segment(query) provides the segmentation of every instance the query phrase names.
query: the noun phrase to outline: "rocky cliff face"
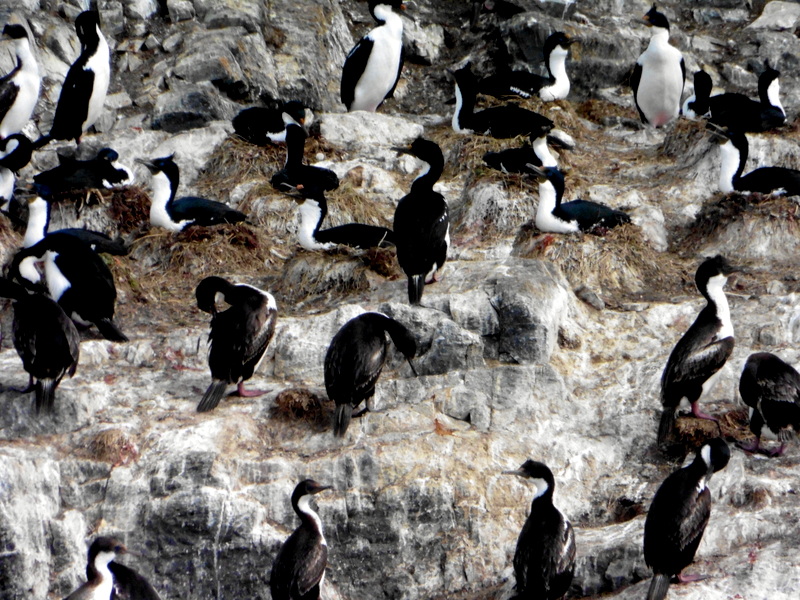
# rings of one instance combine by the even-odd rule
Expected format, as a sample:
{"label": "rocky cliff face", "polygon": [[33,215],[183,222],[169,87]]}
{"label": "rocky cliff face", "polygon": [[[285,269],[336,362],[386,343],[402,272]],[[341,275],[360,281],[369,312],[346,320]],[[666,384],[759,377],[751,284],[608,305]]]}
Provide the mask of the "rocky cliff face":
{"label": "rocky cliff face", "polygon": [[[229,202],[252,216],[252,224],[172,235],[140,225],[148,206],[141,192],[115,195],[99,205],[57,207],[53,226],[87,222],[131,241],[131,256],[110,261],[119,289],[118,320],[132,341],[119,346],[85,334],[77,376],[61,384],[53,416],[35,416],[30,398],[15,392],[28,381],[9,339],[10,310],[4,310],[0,406],[0,598],[62,598],[84,581],[87,540],[99,534],[118,534],[137,555],[123,559],[146,576],[164,598],[267,599],[270,565],[280,545],[298,523],[288,499],[297,481],[309,476],[334,487],[316,498],[330,548],[324,598],[509,598],[514,585],[510,559],[533,494],[523,481],[500,474],[531,457],[549,464],[556,477],[555,503],[576,526],[579,565],[569,597],[642,598],[650,575],[641,551],[644,516],[657,486],[674,467],[654,450],[660,375],[670,350],[703,305],[691,281],[701,257],[721,251],[747,268],[728,284],[737,346],[705,408],[722,419],[722,432],[733,442],[749,435],[736,383],[747,355],[766,349],[797,365],[800,323],[794,267],[798,236],[795,203],[784,199],[723,197],[716,193],[718,158],[701,125],[683,121],[661,132],[639,129],[626,76],[648,39],[645,28],[630,20],[646,12],[649,3],[627,0],[576,2],[517,0],[528,11],[507,21],[485,13],[470,30],[471,4],[463,1],[416,2],[406,26],[407,66],[396,95],[377,115],[343,114],[338,99],[339,73],[346,51],[371,26],[366,3],[351,1],[126,0],[119,2],[0,0],[0,16],[30,25],[46,80],[29,136],[47,131],[63,76],[78,50],[71,22],[80,11],[96,4],[113,52],[113,80],[104,116],[76,153],[82,158],[111,145],[125,162],[177,152],[185,193],[198,192]],[[390,150],[423,134],[441,144],[448,166],[438,187],[451,206],[453,246],[443,281],[426,288],[422,308],[409,308],[392,253],[305,253],[296,246],[294,204],[265,183],[282,162],[282,149],[257,149],[230,138],[230,119],[242,106],[297,97],[314,109],[321,134],[309,141],[306,156],[338,171],[343,186],[329,197],[331,225],[355,220],[390,225],[395,204],[406,192],[417,163]],[[555,28],[582,38],[567,66],[574,79],[568,102],[532,104],[578,141],[558,158],[568,168],[566,196],[592,198],[629,211],[636,225],[602,236],[541,236],[530,223],[538,200],[535,183],[490,172],[479,162],[482,153],[511,143],[460,137],[448,130],[452,84],[445,70],[468,58],[481,74],[495,68],[488,57],[507,51],[515,67],[539,63],[541,42]],[[734,449],[730,464],[711,481],[715,506],[694,568],[712,578],[670,590],[670,598],[794,598],[800,586],[796,444],[780,459],[767,459]],[[753,94],[764,58],[781,71],[783,102],[792,121],[800,103],[796,2],[663,2],[690,72],[702,64],[721,88]],[[209,379],[206,361],[207,316],[193,308],[195,283],[213,273],[273,289],[281,312],[278,330],[254,383],[272,391],[259,399],[227,399],[209,415],[194,412]],[[417,378],[400,355],[392,353],[369,414],[353,423],[343,441],[330,433],[331,404],[324,396],[322,361],[329,341],[341,325],[364,310],[380,310],[409,326],[418,339]],[[795,127],[751,138],[751,164],[800,165]],[[68,144],[39,151],[19,182],[57,163],[56,151],[74,152]],[[0,245],[5,263],[21,241],[21,233],[2,217]],[[688,418],[684,433],[694,441],[717,432]],[[137,170],[138,185],[148,190],[147,174]],[[6,51],[0,54],[4,73],[12,64]]]}

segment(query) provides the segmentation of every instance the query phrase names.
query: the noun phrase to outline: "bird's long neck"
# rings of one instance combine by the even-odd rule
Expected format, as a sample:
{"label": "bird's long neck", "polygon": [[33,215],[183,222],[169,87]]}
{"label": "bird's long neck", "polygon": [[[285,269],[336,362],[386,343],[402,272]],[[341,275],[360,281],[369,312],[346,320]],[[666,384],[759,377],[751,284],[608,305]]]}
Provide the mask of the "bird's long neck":
{"label": "bird's long neck", "polygon": [[441,164],[436,160],[434,158],[432,163],[426,163],[422,170],[412,184],[412,191],[432,190],[434,185],[439,179],[443,171],[443,164]]}
{"label": "bird's long neck", "polygon": [[469,120],[473,113],[475,102],[475,94],[469,90],[464,90],[457,82],[455,88],[456,103],[452,120],[452,128],[458,133],[469,133],[468,124]]}
{"label": "bird's long neck", "polygon": [[707,298],[709,306],[711,306],[722,325],[718,335],[719,339],[723,339],[734,334],[728,302],[724,290],[724,286],[728,278],[723,275],[716,275],[709,280],[706,286],[704,296]]}
{"label": "bird's long neck", "polygon": [[308,198],[300,207],[300,224],[298,234],[300,244],[305,248],[311,250],[324,249],[329,248],[332,244],[324,244],[317,241],[316,236],[327,213],[326,207],[320,205],[318,202]]}
{"label": "bird's long neck", "polygon": [[747,159],[747,150],[737,148],[732,141],[727,141],[720,145],[720,154],[721,162],[719,184],[720,191],[724,193],[729,193],[734,191],[736,182],[741,176]]}
{"label": "bird's long neck", "polygon": [[779,109],[782,113],[786,114],[780,100],[780,86],[779,79],[775,77],[765,89],[759,89],[759,94],[762,104],[767,104]]}
{"label": "bird's long neck", "polygon": [[541,162],[543,167],[557,167],[557,161],[550,151],[547,142],[547,136],[542,136],[532,141],[532,147],[535,154]]}
{"label": "bird's long neck", "polygon": [[38,197],[29,203],[29,216],[23,243],[23,248],[29,248],[43,239],[48,231],[50,216],[50,207],[49,203]]}
{"label": "bird's long neck", "polygon": [[285,166],[286,170],[300,167],[303,161],[305,141],[306,137],[305,133],[300,126],[292,125],[288,125],[286,132],[286,159]]}
{"label": "bird's long neck", "polygon": [[88,581],[101,588],[96,592],[96,598],[110,598],[113,587],[113,577],[108,567],[108,563],[114,558],[114,554],[107,552],[99,552],[93,561],[87,565],[87,573]]}
{"label": "bird's long neck", "polygon": [[566,86],[569,91],[569,79],[566,70],[566,62],[568,51],[560,46],[552,50],[547,63],[547,68],[551,79],[556,87]]}
{"label": "bird's long neck", "polygon": [[659,51],[670,46],[669,41],[669,30],[662,27],[654,27],[652,35],[649,43],[648,50]]}
{"label": "bird's long neck", "polygon": [[32,75],[39,76],[39,67],[31,48],[29,40],[26,38],[21,38],[16,41],[16,54],[21,66],[21,70]]}
{"label": "bird's long neck", "polygon": [[152,190],[150,214],[151,223],[174,231],[179,231],[184,227],[180,224],[175,224],[170,214],[169,207],[174,199],[179,181],[171,179],[165,172],[161,171],[152,176]]}
{"label": "bird's long neck", "polygon": [[390,6],[386,5],[376,5],[374,12],[374,17],[394,38],[398,39],[402,37],[403,27],[402,19],[394,12]]}
{"label": "bird's long neck", "polygon": [[310,503],[311,495],[305,495],[300,497],[299,501],[294,506],[294,510],[301,520],[304,526],[312,528],[322,539],[322,544],[326,544],[322,527],[322,523],[318,515],[311,507]]}

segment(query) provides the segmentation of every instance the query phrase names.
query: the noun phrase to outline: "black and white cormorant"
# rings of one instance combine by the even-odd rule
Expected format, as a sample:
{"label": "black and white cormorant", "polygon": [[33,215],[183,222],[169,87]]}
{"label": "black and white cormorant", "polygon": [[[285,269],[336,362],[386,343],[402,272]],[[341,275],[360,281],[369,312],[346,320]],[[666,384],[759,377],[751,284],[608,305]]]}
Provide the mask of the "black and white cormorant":
{"label": "black and white cormorant", "polygon": [[290,122],[286,127],[286,159],[284,167],[272,176],[271,185],[275,188],[282,191],[290,191],[295,188],[306,187],[315,187],[325,191],[330,191],[338,188],[339,180],[335,172],[325,168],[304,164],[304,149],[307,136],[305,128]]}
{"label": "black and white cormorant", "polygon": [[25,28],[19,24],[6,24],[2,32],[3,38],[14,40],[17,63],[14,69],[0,79],[0,139],[20,132],[31,117],[39,96],[41,81],[38,64],[32,51],[29,37]]}
{"label": "black and white cormorant", "polygon": [[87,566],[87,582],[82,585],[64,600],[112,600],[114,591],[114,578],[109,568],[109,564],[118,556],[126,553],[127,549],[120,541],[112,537],[101,536],[95,539],[89,548]]}
{"label": "black and white cormorant", "polygon": [[285,142],[286,134],[286,126],[291,123],[301,126],[305,126],[308,120],[308,112],[305,106],[300,101],[289,101],[276,108],[260,107],[253,107],[242,110],[233,118],[232,123],[235,133],[245,141],[260,146],[266,146],[272,144]]}
{"label": "black and white cormorant", "polygon": [[378,25],[360,40],[351,50],[347,56],[343,67],[340,94],[343,103],[349,111],[361,110],[375,112],[385,99],[392,96],[399,80],[404,61],[403,48],[403,25],[401,17],[394,10],[405,10],[405,4],[400,0],[369,0],[370,13]]}
{"label": "black and white cormorant", "polygon": [[110,58],[109,47],[100,29],[99,13],[95,11],[85,11],[78,15],[75,22],[76,32],[81,44],[81,53],[69,70],[62,86],[50,133],[36,141],[36,145],[41,146],[52,140],[75,140],[79,144],[83,134],[95,123],[102,111],[110,81]]}
{"label": "black and white cormorant", "polygon": [[392,230],[385,227],[355,223],[350,223],[326,229],[320,229],[327,214],[327,203],[324,193],[320,188],[312,186],[300,189],[292,196],[299,205],[300,219],[298,230],[298,241],[302,247],[308,250],[325,250],[333,248],[337,245],[343,245],[363,249],[394,245],[394,234]]}
{"label": "black and white cormorant", "polygon": [[321,588],[324,580],[328,551],[319,516],[311,506],[310,501],[312,496],[330,488],[311,479],[306,479],[296,486],[291,497],[292,507],[300,519],[301,523],[283,544],[278,553],[273,564],[270,576],[270,592],[273,600],[319,600],[321,596]]}
{"label": "black and white cormorant", "polygon": [[656,492],[647,515],[644,528],[644,560],[654,573],[646,600],[663,600],[667,593],[671,577],[675,576],[681,583],[700,580],[702,576],[683,575],[682,570],[692,563],[710,516],[711,504],[711,495],[707,485],[713,474],[726,466],[730,457],[730,450],[722,438],[714,438],[698,449],[692,463],[674,472],[667,477]]}
{"label": "black and white cormorant", "polygon": [[16,133],[0,139],[0,210],[8,211],[10,202],[14,195],[17,173],[30,162],[34,145],[24,134]]}
{"label": "black and white cormorant", "polygon": [[762,433],[765,425],[768,431],[779,439],[781,443],[779,449],[767,452],[773,456],[779,456],[783,454],[786,444],[800,432],[800,373],[791,366],[773,354],[765,352],[751,354],[748,358],[739,381],[739,391],[743,400],[750,408],[750,430],[757,437],[753,445],[741,445],[748,452],[759,452]]}
{"label": "black and white cormorant", "polygon": [[703,394],[711,389],[721,369],[731,355],[734,347],[734,334],[728,303],[723,289],[728,277],[735,270],[722,255],[707,259],[698,267],[695,277],[696,286],[707,302],[693,323],[672,350],[661,378],[661,401],[663,409],[658,430],[658,444],[663,447],[671,436],[678,407],[684,399],[690,404],[692,412],[696,417],[703,419],[718,420],[700,410],[699,401]]}
{"label": "black and white cormorant", "polygon": [[[416,355],[416,342],[413,335],[404,325],[381,313],[368,312],[351,319],[336,333],[327,350],[324,365],[325,384],[328,397],[336,403],[333,427],[336,437],[344,437],[352,417],[358,417],[369,410],[368,402],[373,397],[376,383],[386,360],[388,345],[386,338],[387,332],[397,348],[407,359],[412,371],[416,374],[411,359]],[[354,410],[363,400],[368,404],[354,415]]]}
{"label": "black and white cormorant", "polygon": [[58,154],[59,165],[49,170],[36,174],[33,179],[34,183],[33,188],[36,193],[48,199],[56,198],[60,195],[78,190],[93,189],[111,189],[131,185],[135,179],[130,169],[119,162],[119,154],[111,148],[102,148],[93,159],[85,160],[80,160]]}
{"label": "black and white cormorant", "polygon": [[509,138],[521,135],[525,136],[536,135],[545,127],[553,127],[553,122],[539,113],[512,104],[490,107],[474,113],[478,84],[469,64],[467,65],[454,72],[456,101],[454,113],[452,119],[452,128],[456,133],[467,134],[471,133],[487,135],[497,138]]}
{"label": "black and white cormorant", "polygon": [[408,277],[408,294],[411,305],[420,303],[425,284],[438,280],[438,274],[444,265],[450,243],[449,228],[449,212],[447,203],[442,195],[432,189],[444,170],[444,159],[440,147],[434,142],[418,137],[409,148],[395,148],[398,152],[411,154],[427,164],[412,184],[409,193],[400,200],[395,211],[393,226],[398,263]]}
{"label": "black and white cormorant", "polygon": [[512,71],[507,68],[500,68],[498,73],[484,79],[479,83],[478,92],[500,98],[510,96],[519,96],[526,98],[537,96],[542,100],[547,102],[566,98],[570,89],[570,81],[566,71],[566,60],[569,50],[569,46],[577,41],[562,32],[555,32],[546,39],[543,49],[544,60],[548,73],[546,77],[526,71]]}
{"label": "black and white cormorant", "polygon": [[548,147],[547,136],[552,128],[548,126],[543,126],[539,132],[531,134],[528,141],[520,148],[510,148],[495,152],[486,152],[482,158],[484,162],[491,167],[506,173],[525,173],[529,172],[528,164],[547,167],[556,167],[558,163]]}
{"label": "black and white cormorant", "polygon": [[578,200],[562,203],[565,185],[563,173],[556,167],[539,168],[529,164],[527,170],[537,176],[539,183],[539,200],[535,220],[536,227],[542,232],[565,233],[603,231],[632,221],[626,213],[592,201]]}
{"label": "black and white cormorant", "polygon": [[100,232],[79,228],[67,228],[49,232],[49,227],[51,211],[51,203],[38,196],[31,196],[28,200],[28,220],[22,246],[28,248],[38,243],[49,233],[61,233],[71,235],[80,239],[87,244],[96,252],[122,256],[127,255],[129,249],[121,239],[113,240],[108,236]]}
{"label": "black and white cormorant", "polygon": [[513,562],[516,581],[516,599],[558,600],[566,594],[574,575],[576,551],[574,532],[570,523],[553,504],[554,478],[550,469],[543,463],[528,459],[519,469],[503,472],[528,479],[536,487],[529,515],[519,535]]}
{"label": "black and white cormorant", "polygon": [[763,132],[782,126],[786,121],[786,115],[780,100],[779,72],[767,65],[758,80],[759,102],[739,93],[725,93],[711,96],[712,84],[711,78],[703,69],[694,73],[695,94],[684,103],[683,113],[690,118],[698,116],[707,118],[711,123],[742,132]]}
{"label": "black and white cormorant", "polygon": [[72,320],[83,326],[95,325],[103,337],[111,341],[124,342],[129,340],[113,321],[116,297],[116,289],[113,276],[103,260],[84,241],[66,233],[52,233],[31,247],[20,250],[14,257],[10,273],[34,284],[39,283],[41,277],[32,262],[43,262],[45,278],[50,297],[58,303]]}
{"label": "black and white cormorant", "polygon": [[713,138],[720,144],[720,165],[719,188],[724,193],[730,193],[734,191],[747,192],[758,192],[764,194],[778,193],[791,196],[800,194],[800,170],[783,167],[770,166],[757,168],[746,174],[742,175],[749,153],[749,145],[746,135],[739,131],[727,129],[712,129]]}
{"label": "black and white cormorant", "polygon": [[198,197],[189,197],[175,198],[180,181],[179,168],[174,161],[174,155],[150,160],[141,160],[137,161],[146,166],[152,175],[152,190],[150,214],[151,226],[164,228],[176,232],[190,225],[210,226],[225,223],[238,223],[246,220],[247,215],[221,202]]}
{"label": "black and white cormorant", "polygon": [[[229,384],[237,385],[236,395],[243,397],[254,397],[267,393],[260,390],[245,390],[244,383],[252,376],[262,359],[274,333],[277,317],[277,306],[274,298],[270,293],[246,284],[233,284],[221,277],[211,276],[202,280],[195,289],[198,308],[212,315],[209,343],[209,365],[213,379],[197,408],[198,412],[210,411],[218,405]],[[218,296],[231,306],[221,313],[217,309]]]}
{"label": "black and white cormorant", "polygon": [[648,47],[638,58],[631,78],[631,82],[636,106],[642,121],[656,127],[662,127],[679,116],[685,77],[685,63],[680,51],[669,43],[669,23],[665,15],[657,11],[655,3],[644,17],[644,21],[653,31]]}
{"label": "black and white cormorant", "polygon": [[20,285],[4,278],[0,278],[0,296],[14,299],[14,315],[12,328],[14,345],[30,378],[28,387],[24,392],[35,391],[35,407],[37,415],[40,411],[52,412],[54,404],[55,391],[64,375],[74,376],[79,358],[79,334],[74,324],[59,305],[48,297],[38,293],[30,293]]}

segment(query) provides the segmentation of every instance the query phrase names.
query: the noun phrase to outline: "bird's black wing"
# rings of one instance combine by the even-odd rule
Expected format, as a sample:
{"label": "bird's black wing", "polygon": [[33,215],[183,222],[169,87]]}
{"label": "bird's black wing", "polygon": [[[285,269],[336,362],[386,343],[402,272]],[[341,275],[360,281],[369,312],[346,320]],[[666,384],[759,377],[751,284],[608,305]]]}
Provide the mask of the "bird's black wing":
{"label": "bird's black wing", "polygon": [[647,123],[647,120],[643,112],[639,106],[637,95],[642,73],[642,65],[637,62],[634,67],[633,73],[630,78],[630,84],[633,91],[634,99],[637,110],[643,123]]}
{"label": "bird's black wing", "polygon": [[734,338],[730,336],[723,339],[718,339],[719,323],[709,323],[705,325],[698,325],[705,310],[676,345],[669,357],[667,365],[662,375],[662,402],[666,405],[669,400],[679,402],[681,398],[671,394],[673,389],[680,389],[687,385],[701,385],[710,375],[722,368],[732,353],[734,346]]}
{"label": "bird's black wing", "polygon": [[412,204],[402,199],[396,208],[394,220],[394,229],[398,252],[398,261],[407,275],[427,274],[433,266],[435,252],[442,248],[449,225],[448,207],[442,196],[432,191],[430,197],[423,202]]}
{"label": "bird's black wing", "polygon": [[321,243],[333,243],[345,245],[357,248],[364,249],[375,247],[382,247],[394,244],[394,235],[391,230],[385,227],[354,223],[343,225],[323,230],[317,232],[316,237],[317,241]]}
{"label": "bird's black wing", "polygon": [[83,68],[82,60],[72,65],[68,72],[61,90],[50,133],[50,138],[65,140],[75,139],[82,134],[82,126],[88,117],[89,99],[85,94],[90,94],[94,86],[94,72]]}
{"label": "bird's black wing", "polygon": [[682,80],[681,94],[679,98],[683,96],[683,92],[685,88],[686,72],[686,68],[685,61],[683,57],[681,57],[680,65],[682,74]]}
{"label": "bird's black wing", "polygon": [[763,193],[768,193],[772,191],[784,190],[786,195],[791,196],[800,194],[800,171],[782,167],[761,167],[741,177],[736,184],[736,189],[744,191],[757,191]]}
{"label": "bird's black wing", "polygon": [[625,213],[602,204],[583,200],[575,200],[561,205],[553,209],[553,215],[566,221],[577,221],[581,231],[589,231],[596,227],[602,227],[611,228],[631,221],[630,217]]}
{"label": "bird's black wing", "polygon": [[108,565],[114,579],[114,586],[111,600],[160,600],[160,596],[145,578],[132,569],[119,563],[112,561]]}
{"label": "bird's black wing", "polygon": [[327,546],[319,543],[319,539],[315,536],[304,535],[303,529],[298,529],[289,537],[279,551],[272,568],[270,578],[270,589],[274,600],[290,600],[302,598],[316,586],[322,578],[327,564]]}
{"label": "bird's black wing", "polygon": [[365,69],[374,45],[374,41],[366,35],[353,47],[347,56],[343,68],[340,92],[342,101],[349,111],[354,100],[355,88],[361,75]]}
{"label": "bird's black wing", "polygon": [[542,563],[544,580],[548,585],[551,592],[557,592],[549,597],[555,597],[558,592],[563,595],[571,582],[574,574],[576,550],[574,531],[569,521],[565,520],[562,515],[557,524],[558,528],[556,539],[557,543],[543,549],[543,559]]}
{"label": "bird's black wing", "polygon": [[11,72],[2,78],[0,78],[0,123],[3,120],[15,101],[19,92],[19,87],[12,80],[13,75],[21,68],[19,64]]}
{"label": "bird's black wing", "polygon": [[268,307],[268,298],[260,294],[261,304],[258,310],[249,311],[245,327],[248,332],[253,332],[253,335],[248,335],[242,351],[243,361],[243,377],[249,378],[264,354],[274,334],[276,323],[276,312]]}
{"label": "bird's black wing", "polygon": [[185,220],[191,221],[198,225],[207,226],[225,223],[236,223],[246,220],[246,215],[221,202],[197,197],[184,197],[174,201],[168,208],[174,220],[178,222]]}
{"label": "bird's black wing", "polygon": [[355,405],[372,395],[375,384],[382,370],[386,357],[386,342],[382,329],[379,335],[364,335],[362,328],[366,326],[362,323],[355,323],[350,326],[344,326],[334,337],[325,357],[325,384],[328,397],[339,404],[351,401]]}

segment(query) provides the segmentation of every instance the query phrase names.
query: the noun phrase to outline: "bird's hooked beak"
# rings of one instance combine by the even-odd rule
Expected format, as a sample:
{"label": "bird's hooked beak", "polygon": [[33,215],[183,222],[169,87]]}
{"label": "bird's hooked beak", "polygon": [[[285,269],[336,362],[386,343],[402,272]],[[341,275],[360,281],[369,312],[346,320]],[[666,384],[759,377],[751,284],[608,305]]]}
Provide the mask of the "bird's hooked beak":
{"label": "bird's hooked beak", "polygon": [[536,179],[540,184],[548,180],[546,173],[540,168],[530,163],[526,163],[525,167],[530,175],[534,175]]}
{"label": "bird's hooked beak", "polygon": [[398,154],[400,155],[405,154],[411,154],[411,150],[410,147],[390,147],[390,149],[394,151]]}
{"label": "bird's hooked beak", "polygon": [[729,141],[728,131],[729,131],[727,127],[723,127],[711,122],[706,125],[707,130],[711,133],[711,141],[719,144],[723,144]]}
{"label": "bird's hooked beak", "polygon": [[314,483],[309,487],[309,492],[312,494],[317,494],[321,492],[333,488],[329,485],[323,485],[316,482],[312,482]]}
{"label": "bird's hooked beak", "polygon": [[516,470],[510,470],[502,471],[501,474],[513,475],[520,476],[525,476],[525,473],[519,469],[514,469]]}
{"label": "bird's hooked beak", "polygon": [[148,168],[148,169],[153,175],[161,171],[155,164],[150,161],[146,159],[136,158],[135,161],[136,163],[141,164]]}

